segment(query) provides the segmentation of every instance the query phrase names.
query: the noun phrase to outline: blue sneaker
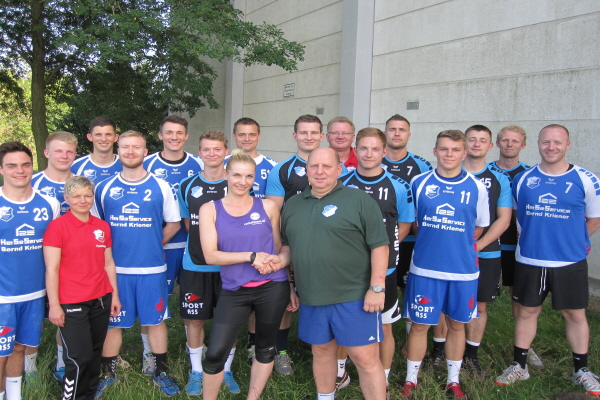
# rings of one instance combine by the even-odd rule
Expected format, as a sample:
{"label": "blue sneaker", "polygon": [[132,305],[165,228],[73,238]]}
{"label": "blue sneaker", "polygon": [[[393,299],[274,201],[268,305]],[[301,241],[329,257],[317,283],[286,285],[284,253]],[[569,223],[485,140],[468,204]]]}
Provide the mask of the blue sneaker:
{"label": "blue sneaker", "polygon": [[225,371],[223,382],[223,386],[224,385],[228,388],[229,392],[233,394],[237,394],[240,393],[240,388],[238,384],[234,379],[233,373],[230,371]]}
{"label": "blue sneaker", "polygon": [[98,400],[102,399],[102,398],[109,387],[113,386],[118,381],[118,377],[115,375],[116,376],[105,375],[100,378],[96,393],[94,397],[94,400]]}
{"label": "blue sneaker", "polygon": [[185,388],[188,395],[193,396],[202,395],[202,379],[203,377],[201,372],[191,371],[189,375],[188,382]]}
{"label": "blue sneaker", "polygon": [[180,389],[171,376],[167,375],[165,372],[161,372],[160,375],[153,377],[153,382],[165,395],[170,396],[174,396],[178,394]]}
{"label": "blue sneaker", "polygon": [[57,370],[55,369],[53,372],[53,378],[57,381],[62,384],[64,378],[65,372],[65,367],[62,367]]}

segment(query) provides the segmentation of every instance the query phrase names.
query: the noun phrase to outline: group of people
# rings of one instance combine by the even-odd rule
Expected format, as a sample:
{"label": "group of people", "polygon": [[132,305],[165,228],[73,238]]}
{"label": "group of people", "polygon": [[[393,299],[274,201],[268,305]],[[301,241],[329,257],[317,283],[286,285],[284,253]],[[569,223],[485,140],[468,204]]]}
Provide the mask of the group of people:
{"label": "group of people", "polygon": [[[0,192],[0,267],[8,278],[0,281],[0,400],[20,400],[23,367],[27,381],[36,379],[36,357],[45,315],[57,328],[57,363],[54,372],[66,399],[100,399],[118,380],[116,367],[129,365],[119,357],[123,329],[141,323],[143,371],[165,395],[176,396],[181,390],[168,371],[166,319],[170,317],[168,301],[177,281],[191,367],[185,392],[215,400],[222,384],[232,393],[241,392],[231,369],[239,333],[248,324],[247,355],[252,363],[247,399],[259,399],[273,369],[283,376],[293,373],[287,343],[293,312],[299,309],[298,337],[312,346],[314,379],[319,399],[330,400],[351,382],[345,366],[348,355],[356,366],[364,398],[383,400],[389,392],[389,377],[396,348],[391,325],[404,317],[408,338],[402,351],[407,361],[406,380],[400,391],[403,399],[413,396],[423,361],[448,370],[446,393],[453,398],[466,398],[459,380],[461,369],[477,379],[488,378],[477,357],[487,323],[487,305],[499,295],[499,282],[510,288],[515,322],[514,362],[494,382],[504,386],[529,378],[527,360],[536,368],[544,367],[531,348],[542,304],[551,291],[553,309],[561,310],[566,322],[566,335],[573,352],[573,380],[591,394],[600,395],[600,385],[587,366],[589,331],[585,314],[589,296],[586,258],[591,246],[589,238],[600,226],[600,184],[594,174],[565,160],[570,144],[568,129],[556,123],[542,128],[537,139],[541,162],[532,168],[518,161],[528,135],[517,125],[504,127],[495,136],[500,158],[488,164],[485,157],[494,144],[492,131],[483,125],[438,133],[434,147],[435,166],[407,150],[411,134],[409,120],[397,114],[387,120],[384,131],[369,126],[358,131],[347,117],[334,117],[325,128],[317,116],[303,115],[296,120],[292,136],[297,145],[296,154],[280,163],[257,153],[261,126],[251,118],[241,118],[234,124],[233,137],[238,148],[230,156],[225,132],[211,130],[200,135],[198,156],[183,151],[188,136],[188,121],[172,114],[162,121],[158,134],[164,149],[149,156],[144,135],[130,130],[117,135],[115,123],[104,117],[92,119],[87,137],[93,144],[93,152],[76,160],[77,138],[68,132],[54,132],[46,142],[47,169],[33,176],[32,152],[18,141],[0,145],[0,172],[5,180]],[[434,325],[434,347],[427,358],[427,330]],[[212,319],[209,347],[205,347],[204,323]],[[325,136],[330,147],[320,147]]]}

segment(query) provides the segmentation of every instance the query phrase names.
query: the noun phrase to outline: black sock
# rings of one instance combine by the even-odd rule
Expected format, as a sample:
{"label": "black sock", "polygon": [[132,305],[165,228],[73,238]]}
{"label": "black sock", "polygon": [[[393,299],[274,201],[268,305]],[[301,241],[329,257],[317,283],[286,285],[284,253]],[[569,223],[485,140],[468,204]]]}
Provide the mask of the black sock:
{"label": "black sock", "polygon": [[155,376],[159,375],[163,372],[167,373],[167,353],[152,353],[155,361]]}
{"label": "black sock", "polygon": [[248,339],[247,348],[249,348],[253,345],[255,345],[255,333],[248,332]]}
{"label": "black sock", "polygon": [[441,354],[444,350],[445,345],[446,341],[440,342],[433,341],[433,348],[432,353],[438,354],[439,353]]}
{"label": "black sock", "polygon": [[471,344],[467,343],[466,342],[465,353],[465,357],[474,359],[478,358],[478,352],[479,346],[475,346]]}
{"label": "black sock", "polygon": [[574,371],[576,372],[580,370],[582,368],[587,368],[588,353],[582,354],[580,354],[572,353],[573,357],[574,367]]}
{"label": "black sock", "polygon": [[115,376],[117,357],[118,356],[113,356],[115,357],[101,357],[102,370],[102,374],[104,375],[111,376]]}
{"label": "black sock", "polygon": [[278,332],[276,343],[276,347],[278,352],[287,352],[288,348],[288,337],[290,329],[291,328],[286,328],[288,329],[280,329]]}
{"label": "black sock", "polygon": [[519,348],[516,346],[514,346],[514,361],[518,362],[523,370],[526,366],[528,350],[528,349]]}

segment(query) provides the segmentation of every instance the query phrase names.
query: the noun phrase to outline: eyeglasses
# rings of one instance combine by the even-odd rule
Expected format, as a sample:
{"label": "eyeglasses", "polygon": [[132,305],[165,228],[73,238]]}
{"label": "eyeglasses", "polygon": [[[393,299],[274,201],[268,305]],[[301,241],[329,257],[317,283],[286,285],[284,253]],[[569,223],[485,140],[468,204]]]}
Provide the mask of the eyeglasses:
{"label": "eyeglasses", "polygon": [[347,137],[353,135],[354,135],[354,133],[348,132],[328,132],[328,134],[335,136],[339,136],[341,135]]}

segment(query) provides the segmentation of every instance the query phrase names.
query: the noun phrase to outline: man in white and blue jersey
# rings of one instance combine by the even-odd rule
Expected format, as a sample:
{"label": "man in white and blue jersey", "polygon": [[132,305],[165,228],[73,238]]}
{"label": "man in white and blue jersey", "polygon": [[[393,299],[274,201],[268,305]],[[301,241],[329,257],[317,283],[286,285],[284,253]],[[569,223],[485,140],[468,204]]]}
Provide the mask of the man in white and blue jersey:
{"label": "man in white and blue jersey", "polygon": [[[237,147],[253,158],[256,163],[256,174],[255,181],[253,185],[253,193],[255,197],[264,198],[267,184],[267,179],[272,169],[277,163],[276,161],[263,155],[258,152],[257,147],[261,137],[260,130],[260,125],[252,118],[243,117],[237,120],[234,125],[233,132],[233,137]],[[228,155],[225,160],[225,165],[229,157]]]}
{"label": "man in white and blue jersey", "polygon": [[3,277],[0,281],[0,399],[21,400],[21,384],[26,346],[37,347],[40,343],[45,310],[45,269],[42,248],[43,235],[49,223],[60,215],[60,205],[56,199],[36,191],[30,186],[33,172],[33,158],[30,149],[19,142],[9,142],[0,145],[0,172],[4,180],[4,186],[0,187],[0,247],[2,254],[0,258],[0,268]]}
{"label": "man in white and blue jersey", "polygon": [[[385,132],[387,143],[387,154],[383,160],[383,167],[390,173],[399,177],[405,181],[410,183],[413,178],[418,175],[432,169],[431,164],[423,158],[408,151],[408,143],[411,137],[410,122],[404,117],[396,113],[386,121]],[[412,254],[415,242],[415,234],[409,233],[400,244],[400,251],[397,276],[400,289],[404,292]]]}
{"label": "man in white and blue jersey", "polygon": [[542,128],[538,138],[538,147],[542,160],[538,165],[517,175],[513,181],[512,192],[516,204],[519,239],[516,252],[516,265],[512,300],[519,303],[515,324],[514,362],[495,380],[498,385],[507,385],[529,378],[526,360],[529,347],[536,335],[538,318],[542,310],[542,305],[548,294],[552,292],[552,306],[554,310],[560,310],[565,320],[566,335],[572,351],[574,366],[572,376],[574,382],[583,386],[587,393],[600,396],[600,384],[587,367],[589,344],[589,328],[585,314],[589,299],[587,256],[591,249],[590,237],[600,228],[600,183],[595,175],[583,168],[566,162],[566,153],[570,147],[569,132],[564,126],[553,124]]}
{"label": "man in white and blue jersey", "polygon": [[437,161],[437,169],[422,174],[412,180],[411,185],[415,206],[418,233],[410,269],[404,300],[403,314],[413,322],[408,339],[407,375],[402,395],[409,398],[417,385],[417,378],[427,347],[427,332],[430,325],[437,325],[442,311],[446,316],[448,330],[445,351],[448,370],[447,393],[452,398],[466,398],[459,384],[459,376],[465,345],[465,332],[464,325],[477,315],[476,300],[479,272],[475,238],[479,237],[485,227],[489,225],[488,191],[480,180],[462,169],[462,162],[466,154],[464,134],[458,130],[448,130],[438,134],[434,151]]}
{"label": "man in white and blue jersey", "polygon": [[[389,255],[385,289],[385,302],[381,317],[384,335],[384,339],[379,346],[379,354],[386,376],[387,387],[395,349],[395,342],[391,324],[401,319],[401,311],[399,305],[396,272],[399,254],[399,243],[408,233],[415,219],[414,206],[410,186],[407,182],[383,169],[381,163],[387,151],[385,134],[377,128],[364,128],[358,132],[356,142],[356,153],[358,160],[358,166],[356,170],[340,177],[340,181],[346,186],[356,188],[364,191],[372,197],[378,204],[382,213],[389,241]],[[344,368],[343,373],[338,370],[338,379],[337,390],[345,387],[350,380]],[[338,364],[345,360],[338,359]]]}
{"label": "man in white and blue jersey", "polygon": [[[185,390],[190,395],[200,395],[202,391],[202,356],[205,336],[204,327],[206,320],[212,319],[222,285],[220,274],[220,266],[208,264],[205,260],[200,241],[198,211],[203,204],[224,198],[227,192],[227,182],[225,178],[224,160],[228,151],[227,141],[224,132],[213,130],[202,133],[199,139],[199,154],[204,164],[204,169],[198,173],[182,180],[179,186],[178,199],[181,217],[189,233],[184,255],[180,285],[180,315],[185,325],[187,341],[186,345],[190,359],[191,369]],[[227,387],[230,393],[239,393],[240,389],[231,371],[235,350],[235,344],[226,362],[223,384]]]}
{"label": "man in white and blue jersey", "polygon": [[466,345],[463,366],[473,377],[482,380],[488,376],[482,368],[478,358],[478,350],[485,331],[487,320],[487,304],[493,302],[499,293],[499,284],[501,273],[501,255],[499,238],[509,225],[512,215],[512,200],[509,177],[503,172],[490,164],[486,164],[486,155],[493,147],[491,130],[483,125],[474,125],[465,130],[467,154],[462,166],[466,171],[471,173],[483,183],[488,190],[489,200],[490,226],[484,229],[482,236],[476,241],[480,274],[478,279],[477,306],[479,317],[471,320],[466,326]]}
{"label": "man in white and blue jersey", "polygon": [[118,152],[123,168],[122,172],[97,184],[95,198],[95,206],[100,217],[109,223],[113,239],[113,255],[117,269],[117,282],[123,306],[119,315],[110,319],[109,326],[114,328],[108,331],[102,353],[103,375],[96,394],[102,396],[105,390],[116,381],[115,366],[122,339],[122,329],[132,327],[138,317],[141,326],[147,326],[150,345],[155,363],[154,382],[166,395],[176,395],[180,390],[167,371],[167,329],[164,321],[169,318],[165,255],[162,245],[167,242],[179,231],[181,219],[177,202],[169,185],[144,169],[143,160],[147,152],[145,136],[135,131],[127,131],[120,135]]}
{"label": "man in white and blue jersey", "polygon": [[118,173],[122,170],[122,166],[117,155],[114,153],[113,148],[118,139],[118,135],[116,131],[116,125],[110,118],[100,116],[93,119],[90,123],[87,139],[92,142],[93,148],[92,153],[81,157],[74,161],[71,170],[75,175],[85,176],[93,182],[97,183]]}

